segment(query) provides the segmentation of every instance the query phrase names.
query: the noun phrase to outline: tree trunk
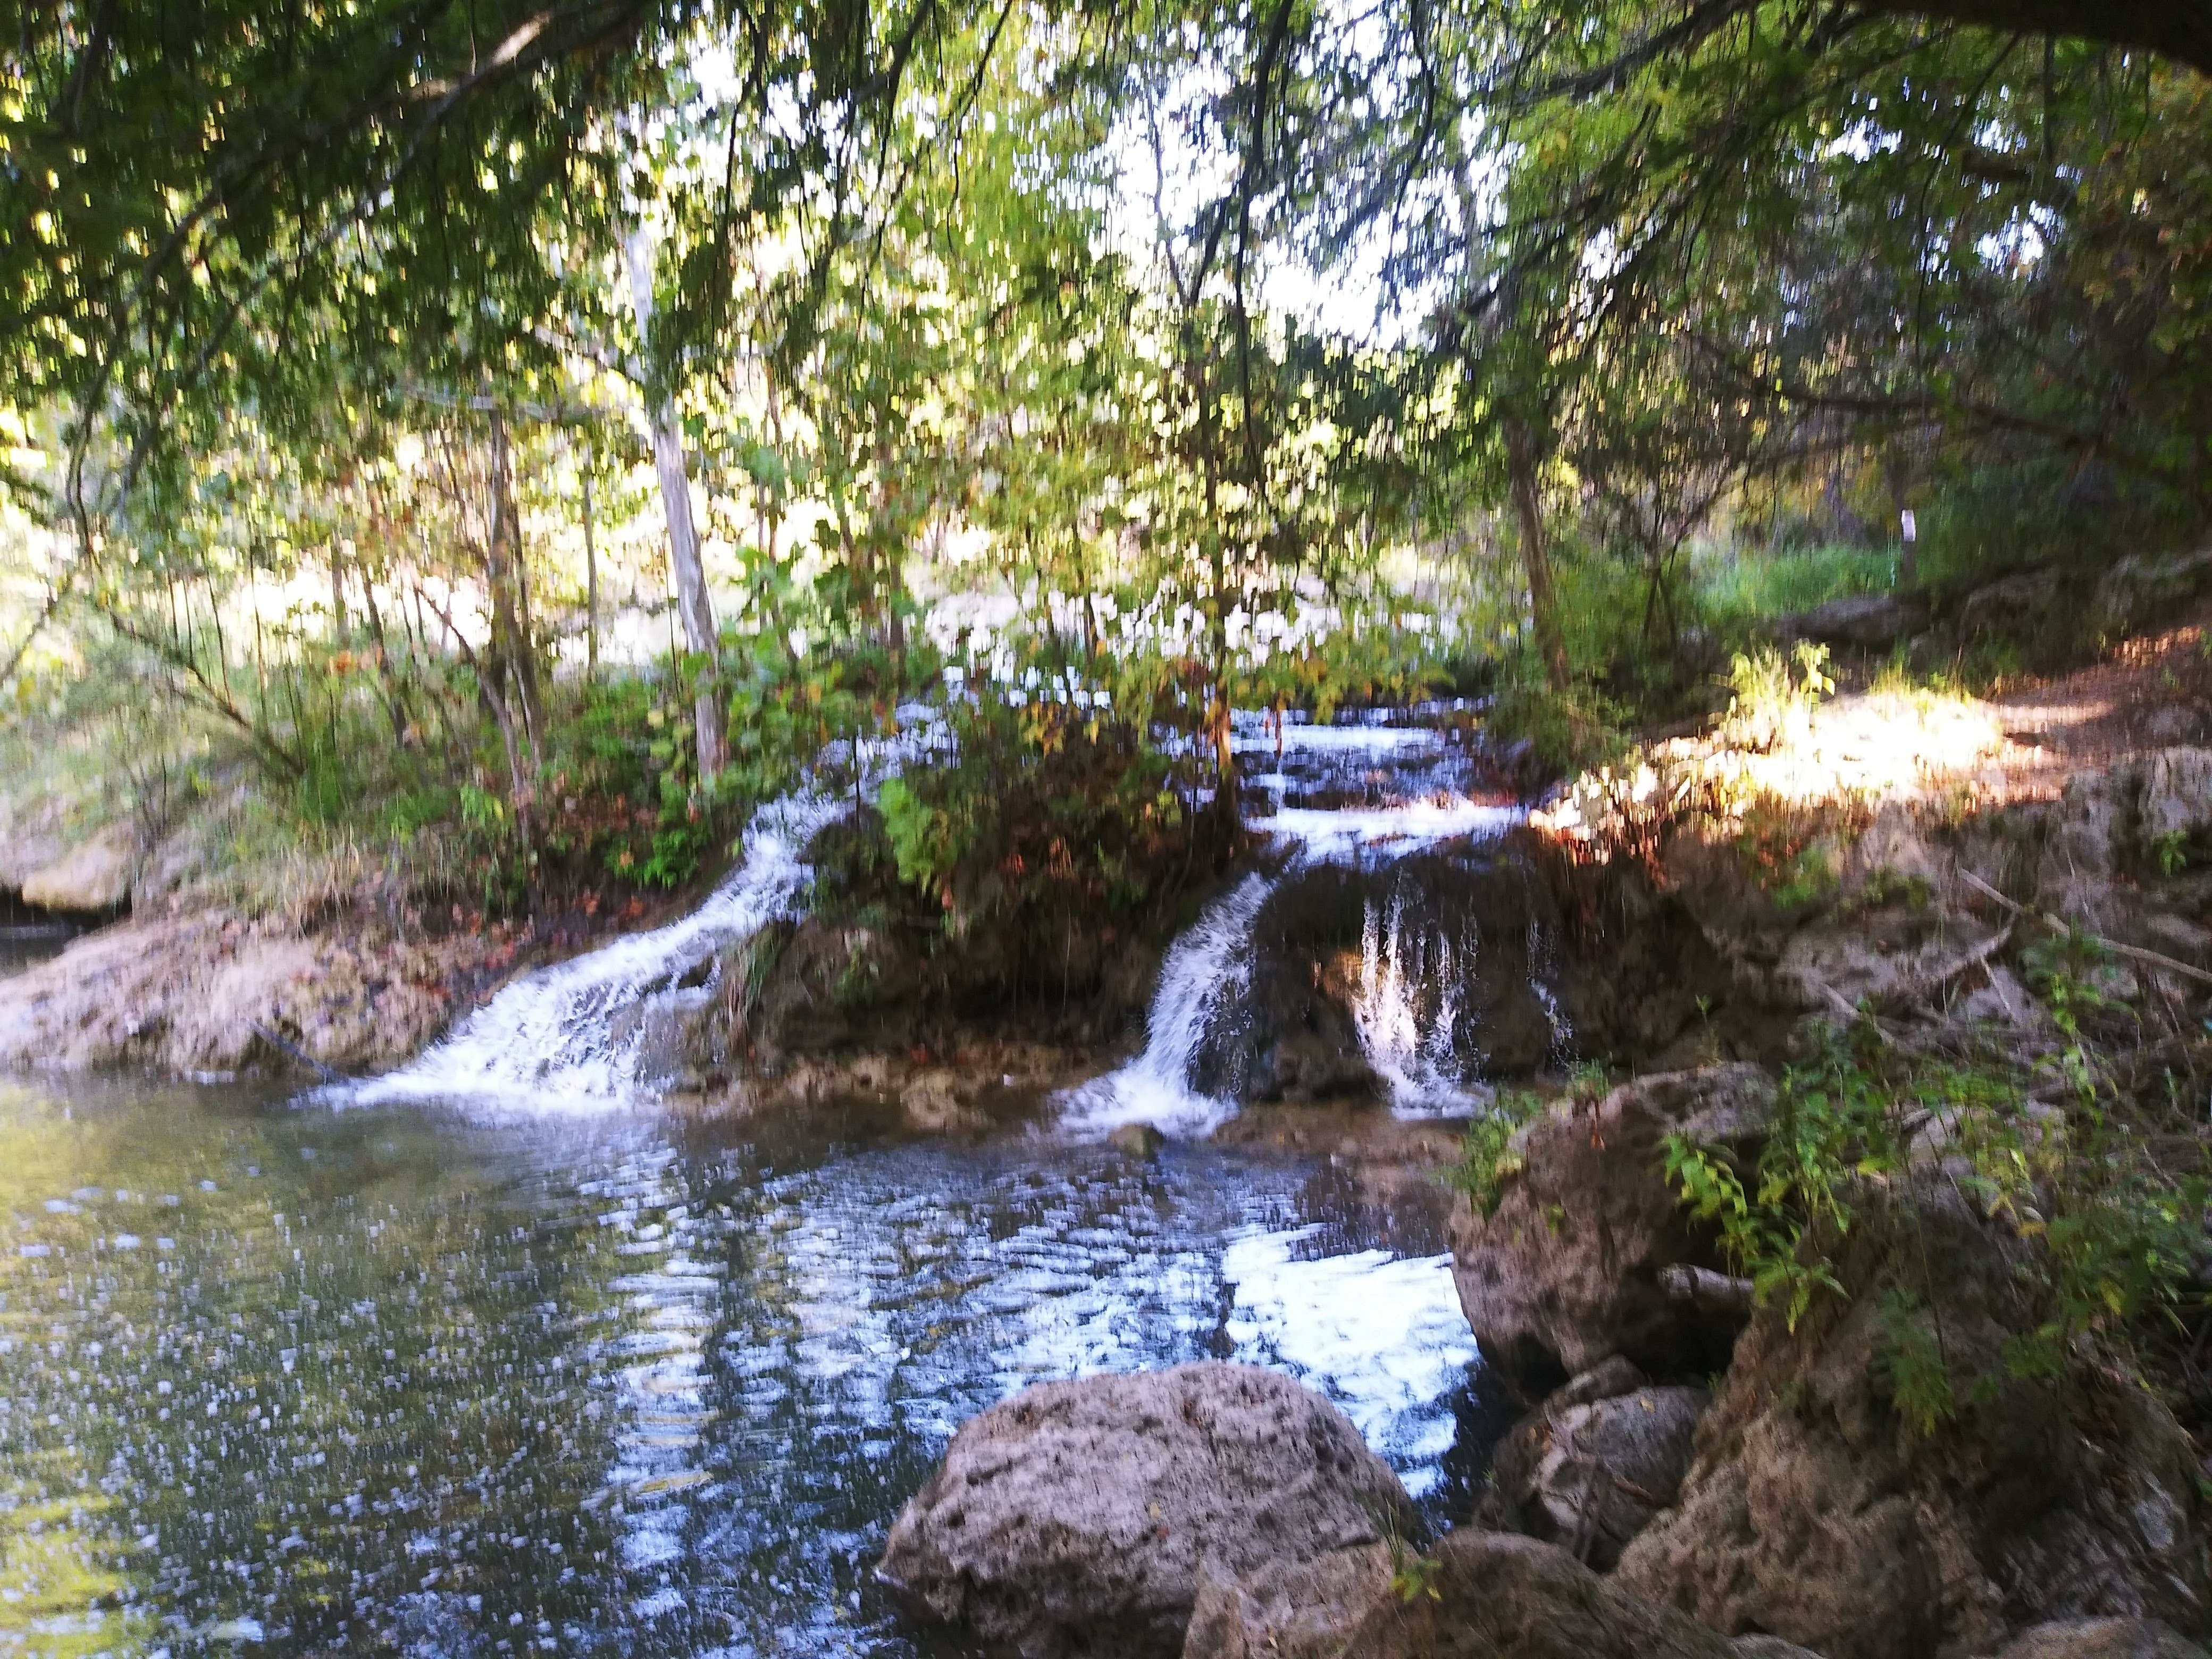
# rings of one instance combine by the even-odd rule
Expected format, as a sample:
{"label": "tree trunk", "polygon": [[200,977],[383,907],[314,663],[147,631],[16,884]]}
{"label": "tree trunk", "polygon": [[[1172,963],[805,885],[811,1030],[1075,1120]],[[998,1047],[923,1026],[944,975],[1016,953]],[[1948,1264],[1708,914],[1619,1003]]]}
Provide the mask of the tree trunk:
{"label": "tree trunk", "polygon": [[1520,527],[1520,539],[1529,593],[1534,636],[1549,687],[1554,693],[1565,692],[1571,686],[1571,675],[1542,518],[1533,445],[1525,426],[1510,421],[1504,429],[1512,497]]}
{"label": "tree trunk", "polygon": [[[697,692],[696,712],[698,768],[702,782],[719,774],[726,763],[722,713],[715,683],[714,665],[718,641],[691,504],[681,424],[672,397],[663,388],[649,386],[647,392],[655,465],[669,532],[672,571],[687,650],[707,659],[708,669]],[[649,352],[653,321],[653,252],[645,229],[634,227],[624,240],[625,265],[641,339]]]}
{"label": "tree trunk", "polygon": [[535,656],[518,602],[521,549],[518,514],[514,494],[510,445],[503,417],[495,411],[491,418],[491,531],[487,545],[487,581],[492,609],[490,655],[501,678],[510,681],[522,714],[524,728],[534,750],[541,739]]}
{"label": "tree trunk", "polygon": [[594,534],[591,476],[587,461],[582,477],[582,526],[586,568],[586,683],[595,683],[599,664],[599,580]]}

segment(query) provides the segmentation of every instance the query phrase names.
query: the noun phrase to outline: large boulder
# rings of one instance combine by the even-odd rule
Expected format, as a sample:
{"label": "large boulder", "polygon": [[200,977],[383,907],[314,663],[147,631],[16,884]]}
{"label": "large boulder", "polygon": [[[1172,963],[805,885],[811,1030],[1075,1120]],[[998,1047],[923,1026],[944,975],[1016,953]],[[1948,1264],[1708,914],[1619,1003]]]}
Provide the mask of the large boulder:
{"label": "large boulder", "polygon": [[[1931,1174],[1906,1187],[1855,1195],[1857,1220],[1832,1264],[1849,1299],[1824,1296],[1791,1329],[1784,1307],[1762,1310],[1743,1337],[1719,1398],[1698,1430],[1698,1455],[1674,1505],[1627,1547],[1617,1571],[1621,1583],[1726,1632],[1771,1632],[1836,1659],[1989,1652],[2021,1627],[2056,1620],[2110,1616],[2160,1618],[2191,1634],[2212,1623],[2203,1499],[2189,1443],[2161,1405],[2132,1381],[2083,1365],[2057,1379],[2017,1376],[2013,1345],[2038,1317],[2023,1272],[2031,1246],[1982,1218],[1947,1180]],[[1958,1403],[1955,1417],[1929,1425],[1899,1406],[1900,1354],[1939,1354]]]}
{"label": "large boulder", "polygon": [[1595,1574],[1556,1546],[1519,1536],[1465,1529],[1449,1534],[1435,1553],[1403,1577],[1404,1593],[1388,1598],[1368,1613],[1341,1651],[1342,1659],[1733,1659],[1732,1644],[1686,1617]]}
{"label": "large boulder", "polygon": [[1696,1425],[1711,1400],[1704,1388],[1637,1386],[1588,1398],[1577,1378],[1514,1427],[1492,1455],[1497,1488],[1516,1526],[1533,1535],[1563,1544],[1579,1558],[1604,1571],[1615,1564],[1626,1546],[1673,1501],[1692,1461]]}
{"label": "large boulder", "polygon": [[1961,604],[1956,618],[1960,637],[1969,641],[1980,637],[2014,638],[2030,635],[2063,605],[2066,591],[2058,573],[2051,571],[2030,571],[2007,577],[1973,590]]}
{"label": "large boulder", "polygon": [[918,1613],[1035,1655],[1176,1653],[1206,1573],[1235,1579],[1269,1564],[1297,1564],[1413,1533],[1418,1528],[1401,1485],[1340,1413],[1313,1392],[1272,1371],[1209,1361],[1145,1374],[1037,1385],[975,1417],[960,1429],[936,1474],[896,1518],[878,1576]]}
{"label": "large boulder", "polygon": [[1665,1270],[1678,1264],[1714,1267],[1711,1242],[1690,1220],[1662,1174],[1662,1142],[1674,1132],[1717,1146],[1749,1148],[1765,1133],[1776,1095],[1772,1080],[1755,1066],[1729,1065],[1640,1078],[1615,1089],[1595,1105],[1565,1103],[1516,1131],[1510,1149],[1520,1169],[1506,1175],[1488,1212],[1464,1200],[1454,1211],[1451,1229],[1455,1277],[1462,1305],[1487,1359],[1528,1386],[1589,1370],[1616,1353],[1656,1376],[1702,1376],[1725,1367],[1741,1314],[1680,1295]]}
{"label": "large boulder", "polygon": [[1270,1563],[1239,1577],[1205,1568],[1182,1650],[1182,1659],[1338,1659],[1353,1630],[1392,1595],[1395,1556],[1390,1547],[1378,1543],[1336,1551],[1308,1560]]}
{"label": "large boulder", "polygon": [[439,944],[349,937],[334,931],[306,936],[276,922],[247,923],[210,912],[130,919],[78,939],[58,957],[0,980],[0,1065],[62,1070],[123,1065],[186,1074],[295,1072],[301,1061],[343,1072],[378,1071],[410,1059],[443,1030],[454,1011],[445,986],[459,974],[514,958],[489,937],[458,936]]}

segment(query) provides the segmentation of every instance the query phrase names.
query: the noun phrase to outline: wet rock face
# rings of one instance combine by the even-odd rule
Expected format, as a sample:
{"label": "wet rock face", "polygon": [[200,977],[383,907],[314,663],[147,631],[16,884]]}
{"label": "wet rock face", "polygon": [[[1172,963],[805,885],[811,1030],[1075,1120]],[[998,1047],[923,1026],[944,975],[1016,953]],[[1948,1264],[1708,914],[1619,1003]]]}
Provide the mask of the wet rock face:
{"label": "wet rock face", "polygon": [[1448,1535],[1419,1574],[1413,1595],[1391,1598],[1369,1613],[1342,1650],[1343,1659],[1733,1659],[1732,1644],[1677,1612],[1638,1595],[1612,1578],[1601,1577],[1558,1547],[1522,1537],[1462,1528]]}
{"label": "wet rock face", "polygon": [[1197,1058],[1192,1081],[1203,1092],[1250,1103],[1372,1097],[1435,1104],[1474,1085],[1512,1081],[1581,1059],[1619,1052],[1647,1054],[1674,1040],[1695,1020],[1698,995],[1719,990],[1724,975],[1701,935],[1635,878],[1599,876],[1588,892],[1530,839],[1517,834],[1500,841],[1441,848],[1372,869],[1328,865],[1288,874],[1261,906],[1251,928],[1250,985],[1238,1009],[1216,1024]]}
{"label": "wet rock face", "polygon": [[[2024,1626],[2094,1617],[2156,1618],[2193,1637],[2212,1626],[2203,1498],[2188,1442],[2157,1400],[2126,1379],[2086,1371],[2055,1380],[2015,1378],[2005,1364],[2006,1342],[2033,1319],[2017,1271],[2027,1246],[1987,1224],[1949,1186],[1930,1176],[1897,1198],[1869,1200],[1836,1268],[1850,1299],[1829,1299],[1790,1333],[1778,1308],[1757,1315],[1698,1437],[1698,1455],[1674,1505],[1627,1547],[1617,1573],[1623,1584],[1727,1632],[1771,1632],[1835,1659],[1991,1652]],[[1936,1321],[1952,1370],[1976,1380],[1977,1399],[1927,1436],[1911,1434],[1896,1408],[1887,1361],[1898,1318]],[[1924,1305],[1904,1312],[1890,1291],[1910,1287]]]}
{"label": "wet rock face", "polygon": [[1640,1078],[1617,1088],[1594,1107],[1566,1104],[1523,1127],[1515,1138],[1523,1168],[1506,1180],[1493,1211],[1485,1216],[1462,1199],[1451,1222],[1454,1272],[1462,1304],[1487,1358],[1533,1387],[1588,1370],[1617,1354],[1657,1376],[1703,1376],[1725,1367],[1741,1318],[1676,1294],[1663,1271],[1679,1263],[1717,1267],[1710,1240],[1694,1229],[1661,1173],[1661,1144],[1671,1132],[1748,1150],[1763,1134],[1776,1097],[1773,1080],[1754,1066],[1735,1065]]}
{"label": "wet rock face", "polygon": [[1438,1088],[1534,1072],[1557,1045],[1540,985],[1549,964],[1531,957],[1557,930],[1557,909],[1519,862],[1486,853],[1443,852],[1414,855],[1377,872],[1328,866],[1287,878],[1261,908],[1253,927],[1253,971],[1245,1017],[1212,1035],[1198,1079],[1213,1092],[1253,1099],[1308,1100],[1348,1093],[1388,1094],[1392,1079],[1376,1075],[1378,1064],[1405,1081],[1419,1073]]}
{"label": "wet rock face", "polygon": [[1256,1368],[1205,1362],[1151,1373],[1036,1385],[973,1419],[958,1431],[938,1473],[896,1519],[878,1573],[916,1612],[1036,1656],[1175,1654],[1200,1593],[1202,1570],[1232,1580],[1267,1565],[1279,1570],[1413,1532],[1412,1509],[1396,1478],[1334,1406],[1289,1379]]}

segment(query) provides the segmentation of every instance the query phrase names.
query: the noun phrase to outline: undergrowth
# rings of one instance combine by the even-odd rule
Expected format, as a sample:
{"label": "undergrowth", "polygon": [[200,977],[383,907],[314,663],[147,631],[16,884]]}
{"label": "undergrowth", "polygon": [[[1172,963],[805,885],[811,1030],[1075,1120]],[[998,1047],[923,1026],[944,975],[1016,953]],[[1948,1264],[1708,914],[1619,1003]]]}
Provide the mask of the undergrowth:
{"label": "undergrowth", "polygon": [[[2014,1378],[2055,1377],[2086,1348],[2126,1364],[2136,1334],[2178,1316],[2202,1243],[2209,1187],[2202,1170],[2166,1169],[2154,1153],[2141,1110],[2116,1088],[2090,1028],[2116,1006],[2100,988],[2103,954],[2086,935],[2069,934],[2026,953],[2029,978],[2063,1041],[2054,1055],[2030,1066],[1994,1043],[1964,1058],[1912,1052],[1894,1043],[1871,1017],[1828,1037],[1783,1078],[1771,1128],[1754,1164],[1677,1133],[1664,1143],[1664,1174],[1686,1210],[1713,1230],[1730,1269],[1750,1279],[1759,1304],[1776,1306],[1792,1331],[1823,1301],[1850,1297],[1838,1263],[1873,1206],[1926,1170],[1950,1182],[1982,1212],[2030,1242],[2021,1286],[2028,1314],[2004,1346],[2003,1369]],[[1940,1264],[1923,1261],[1881,1294],[1881,1360],[1901,1416],[1924,1436],[1987,1396],[1994,1379],[1966,1375],[1942,1351]]]}

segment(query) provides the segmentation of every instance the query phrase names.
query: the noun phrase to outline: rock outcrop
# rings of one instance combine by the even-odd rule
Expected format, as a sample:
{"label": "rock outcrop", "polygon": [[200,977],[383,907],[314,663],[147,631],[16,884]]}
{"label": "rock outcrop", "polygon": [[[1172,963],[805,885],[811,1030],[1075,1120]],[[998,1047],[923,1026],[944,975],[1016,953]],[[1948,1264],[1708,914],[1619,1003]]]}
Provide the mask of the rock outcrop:
{"label": "rock outcrop", "polygon": [[[1617,1575],[1626,1587],[1671,1603],[1722,1632],[1772,1632],[1835,1659],[1990,1652],[2020,1628],[2058,1619],[2156,1617],[2192,1634],[2212,1626],[2203,1498],[2190,1446],[2162,1406],[2132,1380],[2079,1367],[2059,1380],[2016,1376],[2008,1346],[2033,1319],[2018,1270],[2028,1246],[1982,1219],[1946,1181],[1930,1177],[1886,1197],[1869,1191],[1835,1267],[1850,1299],[1824,1298],[1792,1333],[1779,1307],[1761,1311],[1741,1341],[1719,1398],[1698,1432],[1698,1455],[1675,1505],[1628,1546]],[[1940,1352],[1960,1393],[1956,1417],[1918,1430],[1899,1404],[1895,1354]]]}
{"label": "rock outcrop", "polygon": [[1558,1547],[1524,1537],[1464,1529],[1448,1534],[1433,1555],[1407,1575],[1407,1594],[1388,1598],[1367,1613],[1342,1650],[1342,1659],[1735,1659],[1731,1644],[1677,1612],[1635,1594],[1614,1579],[1599,1577]]}
{"label": "rock outcrop", "polygon": [[1677,1294],[1664,1273],[1677,1263],[1715,1267],[1711,1243],[1692,1224],[1661,1173],[1662,1141],[1674,1132],[1717,1146],[1750,1147],[1764,1133],[1775,1097],[1773,1080],[1756,1066],[1735,1065],[1639,1078],[1614,1090],[1593,1107],[1569,1103],[1516,1131],[1511,1147],[1522,1167],[1506,1179],[1489,1214],[1462,1200],[1452,1217],[1453,1267],[1462,1302],[1486,1358],[1528,1385],[1565,1377],[1620,1354],[1655,1376],[1703,1376],[1723,1367],[1741,1318]]}
{"label": "rock outcrop", "polygon": [[1153,1373],[1037,1385],[979,1415],[960,1428],[939,1469],[896,1521],[878,1575],[917,1612],[1033,1654],[1170,1655],[1179,1650],[1206,1573],[1233,1580],[1265,1567],[1279,1575],[1299,1565],[1412,1534],[1416,1525],[1401,1486],[1344,1416],[1317,1395],[1277,1374],[1247,1366],[1200,1362]]}
{"label": "rock outcrop", "polygon": [[2092,599],[2090,628],[2108,640],[2118,640],[2147,627],[2154,628],[2194,597],[2212,586],[2212,548],[2182,554],[2165,556],[2135,555],[2117,561],[2101,575]]}
{"label": "rock outcrop", "polygon": [[181,1075],[247,1072],[297,1073],[301,1059],[341,1072],[377,1071],[405,1061],[441,1032],[454,1011],[444,985],[465,959],[490,953],[490,942],[466,939],[443,946],[351,941],[200,914],[129,920],[82,937],[56,957],[0,981],[0,1065],[68,1070],[118,1065],[148,1066]]}
{"label": "rock outcrop", "polygon": [[1848,596],[1780,619],[1775,632],[1786,642],[1802,639],[1837,647],[1865,651],[1884,650],[1927,628],[1930,618],[1926,603],[1914,595],[1890,592]]}
{"label": "rock outcrop", "polygon": [[57,858],[29,872],[21,878],[20,889],[24,902],[48,910],[94,915],[118,909],[130,902],[137,854],[136,837],[127,826],[112,826],[69,848]]}
{"label": "rock outcrop", "polygon": [[[1673,1502],[1692,1461],[1695,1428],[1711,1398],[1702,1387],[1647,1387],[1633,1377],[1632,1368],[1617,1363],[1572,1381],[1515,1426],[1493,1453],[1492,1470],[1499,1496],[1516,1528],[1561,1545],[1601,1571],[1614,1565],[1626,1545]],[[1615,1369],[1629,1375],[1617,1380],[1592,1381]]]}

